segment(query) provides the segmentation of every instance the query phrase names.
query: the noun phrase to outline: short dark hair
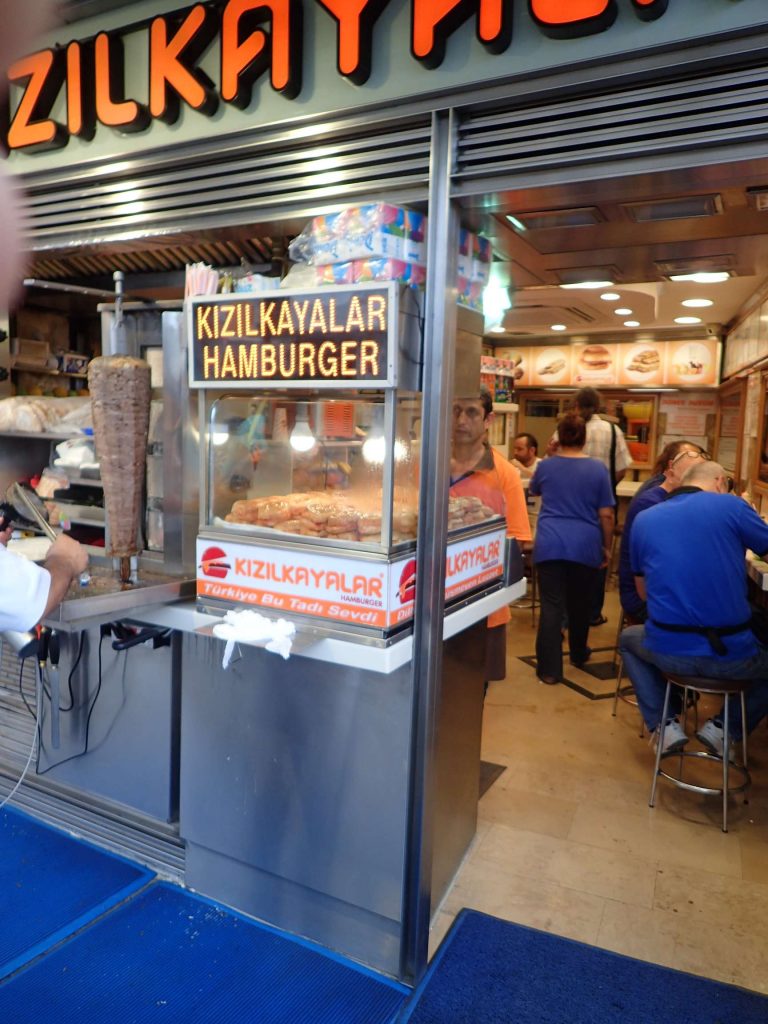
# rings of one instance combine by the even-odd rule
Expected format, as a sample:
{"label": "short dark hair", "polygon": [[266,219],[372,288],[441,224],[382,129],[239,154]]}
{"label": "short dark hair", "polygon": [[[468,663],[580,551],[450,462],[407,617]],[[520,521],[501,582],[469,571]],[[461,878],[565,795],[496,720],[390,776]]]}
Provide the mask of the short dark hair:
{"label": "short dark hair", "polygon": [[484,419],[491,415],[493,411],[493,399],[488,389],[482,386],[479,393],[479,399],[482,404],[484,412]]}
{"label": "short dark hair", "polygon": [[528,447],[538,450],[538,442],[534,435],[526,432],[522,432],[515,436],[515,440],[523,437],[526,441]]}
{"label": "short dark hair", "polygon": [[668,443],[661,451],[658,456],[653,469],[653,476],[663,474],[673,460],[686,445],[696,449],[700,452],[705,451],[697,443],[684,440],[677,440]]}
{"label": "short dark hair", "polygon": [[599,411],[601,404],[601,397],[598,391],[592,387],[584,387],[577,392],[574,399],[577,409],[594,414]]}
{"label": "short dark hair", "polygon": [[558,423],[557,428],[558,439],[561,446],[566,447],[583,447],[586,441],[586,423],[583,417],[575,412],[569,412],[564,415]]}

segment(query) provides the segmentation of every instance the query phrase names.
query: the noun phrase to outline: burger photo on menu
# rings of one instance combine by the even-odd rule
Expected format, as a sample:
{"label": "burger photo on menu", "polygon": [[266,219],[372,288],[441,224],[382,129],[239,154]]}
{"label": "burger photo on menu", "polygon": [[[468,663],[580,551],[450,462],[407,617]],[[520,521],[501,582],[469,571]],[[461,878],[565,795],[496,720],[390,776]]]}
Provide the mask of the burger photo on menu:
{"label": "burger photo on menu", "polygon": [[537,377],[542,384],[554,384],[561,383],[570,377],[570,359],[569,352],[561,348],[551,348],[547,347],[537,354],[535,364],[535,372]]}
{"label": "burger photo on menu", "polygon": [[609,349],[603,345],[597,344],[585,346],[580,352],[578,358],[579,365],[581,370],[596,371],[604,371],[610,369],[613,364],[613,357]]}

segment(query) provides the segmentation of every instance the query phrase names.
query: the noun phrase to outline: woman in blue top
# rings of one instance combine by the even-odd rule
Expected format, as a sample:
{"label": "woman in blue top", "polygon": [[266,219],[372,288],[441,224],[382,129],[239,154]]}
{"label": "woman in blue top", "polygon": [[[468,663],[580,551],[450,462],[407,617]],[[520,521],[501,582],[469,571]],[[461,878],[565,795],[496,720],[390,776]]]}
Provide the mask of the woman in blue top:
{"label": "woman in blue top", "polygon": [[529,494],[542,498],[533,555],[538,578],[541,609],[536,645],[538,679],[547,684],[557,684],[562,678],[562,622],[567,612],[571,664],[582,666],[591,654],[587,644],[592,591],[599,583],[599,570],[608,564],[614,520],[615,500],[608,471],[600,461],[583,454],[587,424],[577,413],[569,413],[560,420],[557,430],[559,445],[557,452],[540,463],[529,485]]}

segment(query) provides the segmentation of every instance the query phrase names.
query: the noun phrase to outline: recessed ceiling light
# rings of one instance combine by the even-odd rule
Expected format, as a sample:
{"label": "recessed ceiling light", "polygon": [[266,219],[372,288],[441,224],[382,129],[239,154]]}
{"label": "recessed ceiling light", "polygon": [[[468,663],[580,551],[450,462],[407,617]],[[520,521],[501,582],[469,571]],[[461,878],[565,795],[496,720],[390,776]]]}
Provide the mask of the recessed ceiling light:
{"label": "recessed ceiling light", "polygon": [[607,280],[602,280],[600,281],[585,281],[574,283],[559,284],[559,287],[563,289],[591,289],[608,288],[613,285],[613,281]]}
{"label": "recessed ceiling light", "polygon": [[670,275],[670,281],[684,281],[702,284],[720,283],[729,280],[730,276],[729,272],[725,271],[717,272],[701,272],[688,274]]}
{"label": "recessed ceiling light", "polygon": [[681,325],[693,325],[702,323],[701,318],[689,316],[682,316],[675,318],[674,322]]}
{"label": "recessed ceiling light", "polygon": [[551,330],[556,331],[563,331],[567,330],[567,326],[564,324],[551,324]]}
{"label": "recessed ceiling light", "polygon": [[606,292],[600,295],[600,300],[611,301],[615,301],[619,299],[620,295],[614,292]]}
{"label": "recessed ceiling light", "polygon": [[625,316],[629,316],[633,313],[632,309],[625,307],[617,307],[614,311],[615,315]]}
{"label": "recessed ceiling light", "polygon": [[505,333],[505,328],[500,324],[496,324],[498,325],[493,326],[489,329],[488,333]]}
{"label": "recessed ceiling light", "polygon": [[635,320],[629,320],[624,322],[625,327],[635,328],[640,326],[640,322]]}
{"label": "recessed ceiling light", "polygon": [[689,308],[705,308],[713,305],[713,301],[708,299],[700,298],[694,298],[681,301],[682,306]]}
{"label": "recessed ceiling light", "polygon": [[527,225],[523,224],[519,219],[512,215],[506,215],[506,218],[511,225],[517,230],[521,232],[524,232],[528,230]]}

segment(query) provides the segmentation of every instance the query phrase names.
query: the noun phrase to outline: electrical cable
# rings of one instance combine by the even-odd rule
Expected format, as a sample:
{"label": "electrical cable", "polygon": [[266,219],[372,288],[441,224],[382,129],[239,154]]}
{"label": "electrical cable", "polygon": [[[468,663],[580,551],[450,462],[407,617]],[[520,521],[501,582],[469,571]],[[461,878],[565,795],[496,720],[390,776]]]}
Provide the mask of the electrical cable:
{"label": "electrical cable", "polygon": [[[23,782],[29,769],[36,747],[38,747],[38,741],[40,729],[40,723],[38,715],[34,714],[35,726],[32,743],[27,760],[21,775],[9,794],[0,802],[0,810],[5,807],[15,794]],[[23,660],[22,662],[22,670],[23,668]]]}
{"label": "electrical cable", "polygon": [[38,750],[36,765],[36,771],[39,776],[70,761],[83,756],[89,751],[89,730],[92,715],[102,687],[102,645],[106,634],[102,633],[99,640],[98,651],[98,680],[96,689],[87,714],[85,728],[84,749],[50,765],[44,769],[40,770],[40,754],[44,752],[44,746],[41,739]]}
{"label": "electrical cable", "polygon": [[35,719],[37,718],[37,713],[32,708],[28,702],[23,689],[23,677],[24,667],[26,659],[22,658],[20,661],[19,686],[19,692],[22,700],[29,714]]}
{"label": "electrical cable", "polygon": [[[73,678],[82,656],[85,637],[85,631],[81,631],[80,638],[80,643],[77,656],[68,676],[67,686],[70,700],[69,707],[60,707],[60,713],[66,713],[72,711],[75,706],[72,684]],[[43,684],[44,693],[49,700],[51,700],[51,694],[49,689]]]}

